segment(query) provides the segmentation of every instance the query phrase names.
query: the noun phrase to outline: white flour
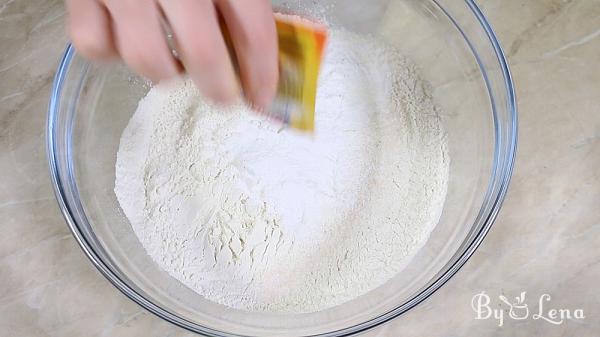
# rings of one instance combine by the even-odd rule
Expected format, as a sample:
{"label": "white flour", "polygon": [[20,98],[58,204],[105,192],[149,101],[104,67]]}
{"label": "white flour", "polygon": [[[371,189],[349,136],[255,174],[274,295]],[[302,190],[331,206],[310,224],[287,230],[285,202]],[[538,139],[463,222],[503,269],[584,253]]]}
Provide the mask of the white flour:
{"label": "white flour", "polygon": [[253,311],[290,312],[313,312],[348,301],[381,285],[398,273],[410,257],[424,244],[439,218],[445,197],[449,165],[444,135],[428,89],[418,77],[412,65],[381,42],[340,31],[332,31],[318,90],[315,134],[311,136],[282,129],[240,106],[226,111],[204,104],[194,86],[188,81],[156,86],[143,99],[122,136],[116,164],[115,192],[122,208],[143,246],[154,261],[176,279],[210,300],[235,308]]}

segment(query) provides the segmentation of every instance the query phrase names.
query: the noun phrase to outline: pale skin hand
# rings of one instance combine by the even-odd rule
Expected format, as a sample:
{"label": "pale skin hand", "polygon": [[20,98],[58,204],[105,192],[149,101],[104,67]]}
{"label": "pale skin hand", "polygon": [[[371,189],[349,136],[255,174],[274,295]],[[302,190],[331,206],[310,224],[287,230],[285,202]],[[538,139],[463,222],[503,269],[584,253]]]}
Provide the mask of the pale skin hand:
{"label": "pale skin hand", "polygon": [[[269,0],[66,0],[69,17],[69,28],[72,41],[78,51],[92,60],[110,60],[121,57],[131,69],[155,82],[174,77],[185,70],[204,95],[218,103],[225,104],[233,103],[240,97],[242,88],[246,99],[259,110],[267,108],[275,95],[278,80],[277,39],[274,18]],[[229,31],[240,69],[241,88],[218,23],[220,13]],[[161,25],[161,12],[170,24],[179,56],[180,63],[173,57]]]}

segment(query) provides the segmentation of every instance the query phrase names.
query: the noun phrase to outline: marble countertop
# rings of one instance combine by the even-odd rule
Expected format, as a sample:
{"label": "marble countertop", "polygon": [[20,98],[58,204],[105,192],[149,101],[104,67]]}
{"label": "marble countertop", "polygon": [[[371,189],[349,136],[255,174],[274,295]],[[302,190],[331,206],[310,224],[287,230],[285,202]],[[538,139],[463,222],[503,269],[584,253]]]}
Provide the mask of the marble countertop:
{"label": "marble countertop", "polygon": [[[520,117],[519,153],[510,191],[498,219],[481,247],[460,272],[428,300],[393,322],[365,334],[372,336],[599,336],[600,326],[600,180],[600,0],[480,0],[480,5],[495,29],[508,55],[517,89]],[[187,332],[161,320],[126,298],[96,271],[78,247],[59,212],[49,180],[45,155],[44,129],[47,105],[53,74],[66,42],[64,7],[60,0],[0,0],[0,229],[0,336],[193,336]],[[472,306],[472,298],[483,291],[490,297],[490,309],[502,308],[499,296],[503,295],[512,300],[524,292],[532,314],[538,312],[540,297],[546,292],[552,299],[542,297],[542,318],[521,320],[511,318],[505,309],[502,327],[495,318],[478,320]],[[569,309],[573,316],[578,308],[585,318],[567,320],[560,324],[552,324],[549,317],[551,308]]]}

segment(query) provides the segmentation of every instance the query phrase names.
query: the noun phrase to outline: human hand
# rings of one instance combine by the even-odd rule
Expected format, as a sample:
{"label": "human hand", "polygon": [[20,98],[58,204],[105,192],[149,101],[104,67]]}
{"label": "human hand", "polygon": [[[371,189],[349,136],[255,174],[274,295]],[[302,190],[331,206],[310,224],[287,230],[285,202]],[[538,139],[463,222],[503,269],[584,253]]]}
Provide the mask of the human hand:
{"label": "human hand", "polygon": [[[278,77],[278,59],[277,38],[274,18],[269,0],[66,0],[69,17],[69,32],[75,48],[83,55],[94,60],[109,60],[121,57],[131,69],[153,81],[157,81],[173,77],[185,70],[204,95],[218,103],[225,104],[233,103],[240,95],[240,85],[219,24],[220,14],[229,32],[239,67],[241,86],[248,102],[259,110],[268,108],[276,92]],[[179,58],[174,57],[167,41],[161,21],[163,17],[170,25]]]}

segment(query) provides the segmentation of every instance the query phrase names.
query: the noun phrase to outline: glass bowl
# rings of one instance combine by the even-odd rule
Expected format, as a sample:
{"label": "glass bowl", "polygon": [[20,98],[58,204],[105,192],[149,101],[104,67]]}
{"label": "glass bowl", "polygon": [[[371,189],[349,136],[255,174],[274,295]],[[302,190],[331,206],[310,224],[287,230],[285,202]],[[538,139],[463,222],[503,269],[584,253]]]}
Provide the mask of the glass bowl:
{"label": "glass bowl", "polygon": [[47,127],[47,146],[50,171],[57,199],[66,220],[82,249],[96,267],[124,294],[159,317],[192,331],[211,336],[344,336],[363,331],[395,318],[423,301],[453,276],[478,247],[497,215],[507,190],[514,162],[517,133],[517,116],[513,86],[506,59],[490,26],[473,1],[436,0],[318,1],[275,1],[274,6],[289,11],[323,16],[333,25],[383,39],[396,46],[420,68],[421,76],[431,84],[447,136],[451,161],[447,197],[440,220],[425,245],[398,275],[382,286],[354,300],[320,312],[307,314],[277,314],[253,313],[231,309],[206,300],[174,279],[156,265],[145,252],[120,208],[114,193],[115,163],[120,137],[139,100],[149,90],[144,81],[132,74],[123,65],[101,66],[88,63],[69,45],[57,71],[49,108]]}

